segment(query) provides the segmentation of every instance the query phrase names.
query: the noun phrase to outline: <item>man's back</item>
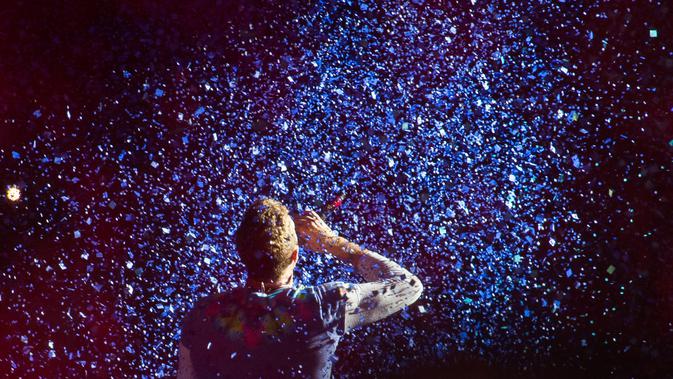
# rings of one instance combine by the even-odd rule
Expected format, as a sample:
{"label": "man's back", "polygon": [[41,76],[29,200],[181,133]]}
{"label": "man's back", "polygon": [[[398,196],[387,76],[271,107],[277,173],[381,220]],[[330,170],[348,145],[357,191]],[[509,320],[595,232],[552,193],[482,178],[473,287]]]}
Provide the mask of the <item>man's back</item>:
{"label": "man's back", "polygon": [[337,282],[332,282],[317,286],[301,286],[280,288],[267,294],[245,287],[238,287],[228,292],[208,296],[199,300],[183,321],[181,342],[190,350],[193,369],[197,378],[270,378],[279,377],[330,378],[336,345],[345,332],[346,299],[358,290],[356,285]]}

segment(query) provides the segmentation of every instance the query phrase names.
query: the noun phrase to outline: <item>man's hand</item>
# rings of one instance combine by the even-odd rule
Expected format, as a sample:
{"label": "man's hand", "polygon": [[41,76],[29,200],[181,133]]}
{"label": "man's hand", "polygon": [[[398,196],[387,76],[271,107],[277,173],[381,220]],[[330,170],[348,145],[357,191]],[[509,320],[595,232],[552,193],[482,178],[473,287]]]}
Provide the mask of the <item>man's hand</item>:
{"label": "man's hand", "polygon": [[307,210],[301,215],[294,219],[295,227],[299,243],[301,247],[316,252],[328,252],[328,240],[336,238],[337,234],[312,210]]}

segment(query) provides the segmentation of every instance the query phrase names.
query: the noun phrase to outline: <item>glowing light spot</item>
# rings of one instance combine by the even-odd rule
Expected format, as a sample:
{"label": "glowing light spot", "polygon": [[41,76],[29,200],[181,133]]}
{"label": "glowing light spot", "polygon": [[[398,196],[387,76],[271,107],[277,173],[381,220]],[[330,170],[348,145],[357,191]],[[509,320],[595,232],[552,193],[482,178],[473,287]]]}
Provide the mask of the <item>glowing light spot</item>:
{"label": "glowing light spot", "polygon": [[17,186],[13,185],[8,188],[6,192],[6,196],[9,201],[15,202],[20,200],[21,196],[21,190]]}

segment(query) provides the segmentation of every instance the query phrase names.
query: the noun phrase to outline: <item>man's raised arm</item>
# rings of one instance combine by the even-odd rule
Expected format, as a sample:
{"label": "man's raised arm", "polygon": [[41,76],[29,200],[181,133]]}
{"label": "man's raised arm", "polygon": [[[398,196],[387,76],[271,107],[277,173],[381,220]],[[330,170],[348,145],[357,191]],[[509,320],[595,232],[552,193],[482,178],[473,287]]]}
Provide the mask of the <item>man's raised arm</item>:
{"label": "man's raised arm", "polygon": [[375,252],[362,248],[358,245],[336,235],[314,211],[307,211],[297,221],[297,232],[302,244],[313,251],[329,253],[343,261],[352,264],[366,282],[353,285],[352,291],[347,291],[346,325],[344,330],[348,331],[356,327],[374,322],[391,315],[416,301],[420,296],[424,288],[418,277],[391,260]]}

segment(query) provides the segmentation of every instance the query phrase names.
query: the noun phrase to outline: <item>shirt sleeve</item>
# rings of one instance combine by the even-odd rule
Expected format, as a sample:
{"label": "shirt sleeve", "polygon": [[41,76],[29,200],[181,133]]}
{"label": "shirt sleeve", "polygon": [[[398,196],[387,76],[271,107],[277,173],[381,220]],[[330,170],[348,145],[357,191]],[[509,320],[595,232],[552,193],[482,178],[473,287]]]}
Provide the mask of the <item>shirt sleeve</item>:
{"label": "shirt sleeve", "polygon": [[346,333],[351,329],[377,321],[394,314],[413,303],[420,297],[423,290],[423,286],[419,278],[389,259],[377,253],[370,252],[365,256],[361,257],[357,264],[358,271],[368,282],[358,284],[358,297],[347,303],[345,322]]}
{"label": "shirt sleeve", "polygon": [[342,335],[349,331],[346,327],[346,311],[351,307],[350,303],[359,304],[359,289],[357,284],[336,281],[323,284],[315,287],[316,300],[319,306],[320,316],[319,316],[324,328],[328,329],[336,327],[337,334]]}

